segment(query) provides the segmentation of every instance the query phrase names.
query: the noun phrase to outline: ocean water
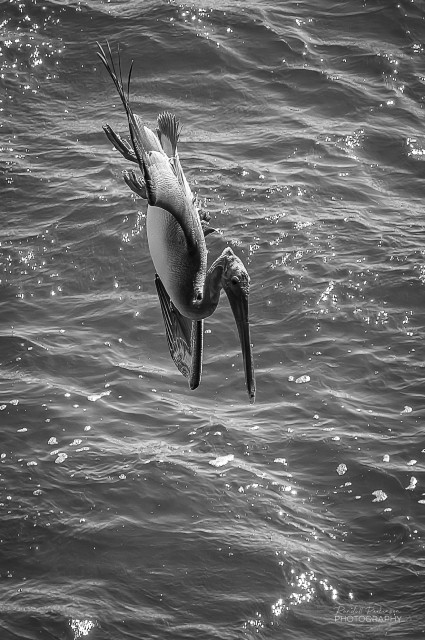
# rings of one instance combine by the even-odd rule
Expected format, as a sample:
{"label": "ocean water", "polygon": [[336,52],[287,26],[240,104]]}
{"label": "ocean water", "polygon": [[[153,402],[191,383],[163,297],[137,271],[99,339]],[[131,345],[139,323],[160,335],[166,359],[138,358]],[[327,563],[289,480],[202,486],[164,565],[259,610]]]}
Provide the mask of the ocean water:
{"label": "ocean water", "polygon": [[[218,0],[214,2],[1,0],[0,5],[0,620],[0,640],[278,639],[417,638],[425,635],[425,431],[424,426],[425,338],[425,3],[421,0],[306,1]],[[205,326],[205,358],[202,385],[192,393],[169,357],[145,232],[145,204],[127,189],[120,172],[129,165],[111,146],[101,129],[105,121],[125,135],[126,119],[108,76],[96,56],[96,42],[109,41],[115,53],[119,42],[124,73],[134,59],[132,101],[134,109],[151,126],[162,109],[176,113],[183,126],[179,153],[187,176],[218,232],[207,238],[211,261],[228,244],[242,258],[251,275],[250,314],[257,378],[257,402],[250,406],[244,385],[242,360],[231,312],[225,297]]]}

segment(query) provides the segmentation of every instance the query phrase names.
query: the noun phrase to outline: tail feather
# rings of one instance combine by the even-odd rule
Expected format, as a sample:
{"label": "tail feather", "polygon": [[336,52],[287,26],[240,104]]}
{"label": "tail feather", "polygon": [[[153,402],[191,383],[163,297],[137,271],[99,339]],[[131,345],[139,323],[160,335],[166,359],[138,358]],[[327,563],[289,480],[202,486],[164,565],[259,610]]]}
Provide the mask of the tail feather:
{"label": "tail feather", "polygon": [[158,115],[158,126],[157,133],[162,147],[167,155],[172,158],[177,155],[177,146],[181,129],[179,121],[177,121],[175,115],[168,112],[164,112]]}
{"label": "tail feather", "polygon": [[158,115],[158,130],[157,128],[158,137],[164,151],[170,159],[171,165],[184,192],[189,199],[193,199],[193,195],[185,176],[180,162],[177,147],[181,131],[181,126],[175,115],[168,112],[164,112]]}

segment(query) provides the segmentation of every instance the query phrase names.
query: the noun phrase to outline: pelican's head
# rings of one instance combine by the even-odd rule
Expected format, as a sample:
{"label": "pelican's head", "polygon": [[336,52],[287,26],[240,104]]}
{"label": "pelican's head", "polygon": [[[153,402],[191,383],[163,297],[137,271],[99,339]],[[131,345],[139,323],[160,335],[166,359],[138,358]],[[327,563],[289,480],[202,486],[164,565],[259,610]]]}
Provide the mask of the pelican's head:
{"label": "pelican's head", "polygon": [[243,357],[246,383],[250,401],[254,403],[255,397],[255,379],[250,334],[248,304],[250,279],[247,271],[243,263],[233,252],[230,248],[226,248],[222,255],[224,259],[223,270],[221,282],[230,304],[237,326]]}

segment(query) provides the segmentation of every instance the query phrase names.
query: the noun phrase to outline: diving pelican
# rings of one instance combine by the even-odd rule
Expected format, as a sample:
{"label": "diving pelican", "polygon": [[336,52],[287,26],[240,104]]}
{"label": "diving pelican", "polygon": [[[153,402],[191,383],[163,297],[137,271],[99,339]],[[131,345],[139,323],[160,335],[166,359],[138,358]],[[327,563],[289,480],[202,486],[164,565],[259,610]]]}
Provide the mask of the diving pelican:
{"label": "diving pelican", "polygon": [[208,226],[209,216],[198,211],[197,202],[184,175],[177,150],[181,126],[174,116],[165,111],[158,116],[156,133],[146,126],[130,107],[130,84],[133,62],[129,70],[126,91],[123,84],[119,50],[117,70],[110,47],[107,42],[107,53],[98,43],[98,55],[114,83],[127,115],[131,144],[125,141],[106,124],[103,128],[108,138],[125,159],[138,164],[141,174],[124,171],[124,180],[135,193],[147,200],[147,235],[149,248],[156,272],[155,282],[165,325],[167,341],[171,356],[178,369],[188,380],[190,389],[197,388],[201,380],[203,353],[203,321],[216,310],[222,288],[227,295],[237,326],[243,357],[247,390],[251,402],[255,401],[255,380],[248,314],[249,274],[241,261],[228,246],[208,269],[205,236],[214,230]]}

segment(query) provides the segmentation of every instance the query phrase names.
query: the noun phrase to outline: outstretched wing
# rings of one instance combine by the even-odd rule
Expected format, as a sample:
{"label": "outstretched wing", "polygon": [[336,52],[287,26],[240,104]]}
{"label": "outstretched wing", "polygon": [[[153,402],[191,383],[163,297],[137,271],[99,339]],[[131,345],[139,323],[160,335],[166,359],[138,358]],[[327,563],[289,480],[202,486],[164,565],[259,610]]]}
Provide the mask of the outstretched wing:
{"label": "outstretched wing", "polygon": [[173,360],[179,370],[188,380],[190,389],[196,389],[200,383],[202,371],[203,347],[203,320],[197,321],[192,321],[181,314],[172,303],[168,294],[158,275],[155,275],[155,282],[165,326],[167,341],[170,353]]}
{"label": "outstretched wing", "polygon": [[132,110],[129,99],[132,64],[129,72],[127,82],[127,90],[124,89],[119,53],[116,67],[109,44],[107,44],[107,54],[99,43],[98,55],[108,72],[115,86],[126,112],[129,128],[132,148],[134,155],[120,138],[109,128],[105,129],[109,139],[127,159],[134,161],[134,156],[141,170],[149,205],[161,208],[169,212],[179,223],[185,235],[189,250],[197,250],[199,243],[203,242],[198,215],[193,199],[189,197],[185,185],[186,181],[179,176],[164,150],[156,133],[143,124],[140,118]]}

